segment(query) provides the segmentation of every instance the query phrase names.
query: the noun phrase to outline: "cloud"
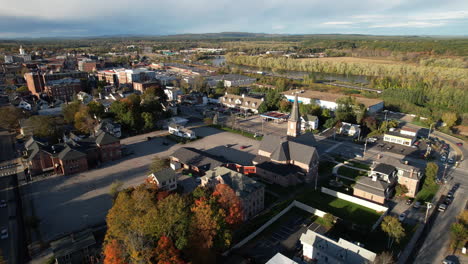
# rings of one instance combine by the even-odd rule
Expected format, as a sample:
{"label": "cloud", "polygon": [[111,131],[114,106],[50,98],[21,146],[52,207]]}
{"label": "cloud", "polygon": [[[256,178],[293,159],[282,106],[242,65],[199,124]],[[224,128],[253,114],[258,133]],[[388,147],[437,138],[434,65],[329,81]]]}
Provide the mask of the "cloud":
{"label": "cloud", "polygon": [[33,37],[42,36],[87,36],[122,34],[149,34],[202,33],[228,31],[259,32],[278,32],[294,34],[331,33],[412,34],[467,34],[468,22],[468,0],[445,0],[443,4],[438,0],[361,0],[357,6],[354,1],[342,0],[290,0],[286,3],[282,0],[137,0],[18,0],[12,1],[0,0],[0,37],[17,36]]}

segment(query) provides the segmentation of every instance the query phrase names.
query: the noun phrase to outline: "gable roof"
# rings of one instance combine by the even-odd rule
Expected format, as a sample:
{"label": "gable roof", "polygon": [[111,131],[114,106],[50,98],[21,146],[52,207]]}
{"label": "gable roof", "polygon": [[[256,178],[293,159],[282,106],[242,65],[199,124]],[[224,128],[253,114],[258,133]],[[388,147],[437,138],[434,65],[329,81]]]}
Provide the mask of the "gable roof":
{"label": "gable roof", "polygon": [[177,150],[170,156],[176,158],[180,161],[180,162],[201,168],[206,171],[213,168],[220,166],[228,162],[221,157],[216,156],[193,148],[184,147]]}
{"label": "gable roof", "polygon": [[75,160],[84,157],[86,157],[86,154],[77,150],[70,148],[67,144],[66,146],[58,155],[58,157],[62,160]]}
{"label": "gable roof", "polygon": [[95,144],[102,145],[112,144],[118,142],[120,142],[121,141],[117,138],[101,130],[97,133],[95,142],[97,143]]}
{"label": "gable roof", "polygon": [[174,178],[176,175],[176,173],[172,168],[168,167],[170,168],[166,168],[158,172],[150,174],[159,182],[159,183],[167,181]]}
{"label": "gable roof", "polygon": [[293,160],[302,163],[306,164],[310,164],[317,154],[317,152],[314,146],[316,142],[314,137],[312,133],[307,133],[295,138],[282,137],[275,135],[269,134],[264,136],[259,147],[259,151],[263,151],[271,153],[270,158],[276,161],[284,161]]}
{"label": "gable roof", "polygon": [[397,169],[394,166],[382,163],[378,163],[372,170],[383,174],[389,175]]}
{"label": "gable roof", "polygon": [[205,172],[207,173],[201,178],[210,179],[218,177],[221,177],[224,183],[228,185],[230,188],[234,190],[239,197],[244,197],[257,190],[264,187],[264,185],[245,175],[236,171],[234,171],[225,167],[220,166]]}

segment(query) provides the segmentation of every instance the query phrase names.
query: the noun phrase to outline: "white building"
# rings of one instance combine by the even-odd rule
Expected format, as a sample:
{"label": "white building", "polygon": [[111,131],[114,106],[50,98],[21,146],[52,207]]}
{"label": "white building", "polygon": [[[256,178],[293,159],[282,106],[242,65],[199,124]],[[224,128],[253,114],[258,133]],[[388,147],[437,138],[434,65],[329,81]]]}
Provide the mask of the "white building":
{"label": "white building", "polygon": [[299,263],[285,256],[280,253],[278,253],[272,257],[266,264],[297,264]]}
{"label": "white building", "polygon": [[301,129],[302,131],[309,130],[314,130],[318,129],[319,125],[319,120],[317,116],[309,115],[304,115],[306,116],[301,116]]}
{"label": "white building", "polygon": [[413,144],[416,140],[416,136],[409,136],[411,135],[401,133],[401,130],[399,131],[392,130],[394,131],[389,131],[384,134],[384,136],[383,140],[386,142],[388,142],[402,145],[407,146],[412,146]]}
{"label": "white building", "polygon": [[153,184],[157,185],[158,189],[169,191],[171,191],[177,189],[177,174],[173,169],[169,168],[166,168],[156,173],[151,173],[148,177],[148,183]]}
{"label": "white building", "polygon": [[351,136],[359,136],[361,129],[360,130],[360,125],[343,122],[342,121],[342,125],[340,128],[340,134]]}
{"label": "white building", "polygon": [[249,110],[253,112],[254,113],[258,113],[258,109],[261,104],[263,103],[264,99],[262,98],[256,98],[245,96],[243,93],[241,96],[237,95],[231,94],[226,93],[224,96],[219,98],[219,102],[225,106],[230,108],[234,108],[242,110]]}
{"label": "white building", "polygon": [[403,135],[406,135],[414,137],[417,137],[419,130],[418,128],[412,128],[408,126],[404,126],[400,129],[400,133]]}
{"label": "white building", "polygon": [[183,138],[191,139],[195,139],[196,137],[195,132],[186,128],[173,123],[169,125],[168,130],[169,133]]}
{"label": "white building", "polygon": [[307,232],[301,235],[300,240],[303,246],[303,254],[306,259],[315,259],[317,263],[349,264],[360,264],[371,263],[376,259],[376,254],[366,249],[355,244],[340,238],[338,242],[310,230],[307,230]]}
{"label": "white building", "polygon": [[[308,104],[316,104],[323,108],[329,109],[333,111],[337,108],[338,104],[336,102],[338,99],[350,96],[350,95],[331,93],[322,92],[311,90],[301,90],[297,89],[283,92],[283,94],[290,102],[294,102],[295,95],[298,94],[298,99],[299,103]],[[374,113],[382,110],[384,106],[384,102],[382,100],[370,98],[351,96],[355,98],[358,103],[365,105],[369,113]]]}
{"label": "white building", "polygon": [[180,88],[170,86],[166,86],[166,90],[165,88],[164,91],[168,98],[168,101],[173,101],[177,100],[178,96],[182,94],[182,90],[181,92]]}

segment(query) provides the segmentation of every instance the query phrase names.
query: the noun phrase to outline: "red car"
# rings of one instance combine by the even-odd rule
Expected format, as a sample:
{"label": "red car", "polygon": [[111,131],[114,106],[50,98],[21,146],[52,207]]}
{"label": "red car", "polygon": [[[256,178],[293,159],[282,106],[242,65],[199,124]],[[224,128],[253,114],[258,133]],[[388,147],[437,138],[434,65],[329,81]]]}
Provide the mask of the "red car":
{"label": "red car", "polygon": [[249,146],[241,146],[240,149],[244,149],[248,147]]}
{"label": "red car", "polygon": [[457,146],[463,146],[463,143],[461,142],[456,143]]}

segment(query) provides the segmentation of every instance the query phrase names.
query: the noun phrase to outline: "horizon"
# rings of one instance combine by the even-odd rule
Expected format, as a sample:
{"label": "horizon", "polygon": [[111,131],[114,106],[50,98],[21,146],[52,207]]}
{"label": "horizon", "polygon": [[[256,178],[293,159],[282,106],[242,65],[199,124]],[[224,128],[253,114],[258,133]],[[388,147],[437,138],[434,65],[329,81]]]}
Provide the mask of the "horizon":
{"label": "horizon", "polygon": [[443,3],[433,0],[422,1],[402,0],[397,1],[365,0],[355,3],[342,0],[321,1],[292,0],[286,4],[273,0],[268,2],[239,0],[235,3],[228,0],[200,0],[195,3],[184,0],[175,1],[163,0],[154,1],[146,0],[131,1],[121,0],[95,2],[90,0],[79,1],[75,0],[66,1],[50,0],[36,1],[24,0],[20,3],[12,2],[0,6],[0,39],[11,39],[61,37],[88,37],[130,35],[145,36],[162,36],[188,34],[210,34],[205,32],[265,32],[269,34],[305,35],[326,34],[393,36],[466,36],[468,32],[468,1],[452,0]]}

